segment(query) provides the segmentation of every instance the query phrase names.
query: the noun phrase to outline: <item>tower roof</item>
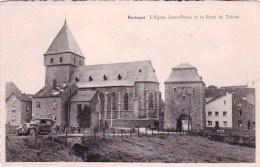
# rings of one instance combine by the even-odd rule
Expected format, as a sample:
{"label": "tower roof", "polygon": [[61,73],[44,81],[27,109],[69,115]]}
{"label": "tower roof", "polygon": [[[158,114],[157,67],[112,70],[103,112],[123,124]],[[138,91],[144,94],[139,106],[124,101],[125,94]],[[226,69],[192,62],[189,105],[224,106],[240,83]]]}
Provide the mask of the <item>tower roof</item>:
{"label": "tower roof", "polygon": [[173,68],[174,69],[196,69],[196,68],[188,63],[182,63],[178,65]]}
{"label": "tower roof", "polygon": [[66,20],[63,26],[55,38],[46,52],[45,55],[52,54],[67,52],[71,52],[75,54],[83,57],[83,55],[74,38],[67,25]]}
{"label": "tower roof", "polygon": [[176,66],[177,67],[172,68],[172,71],[169,77],[168,78],[165,82],[172,82],[170,83],[179,82],[203,82],[201,77],[198,75],[197,70],[195,67],[187,63],[183,63]]}

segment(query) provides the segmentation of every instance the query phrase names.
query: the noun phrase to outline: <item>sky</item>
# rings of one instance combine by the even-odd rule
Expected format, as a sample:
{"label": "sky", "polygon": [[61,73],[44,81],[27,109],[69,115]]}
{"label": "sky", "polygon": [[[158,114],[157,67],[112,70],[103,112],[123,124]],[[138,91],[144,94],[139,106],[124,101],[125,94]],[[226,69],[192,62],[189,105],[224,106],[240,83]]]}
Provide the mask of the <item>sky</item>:
{"label": "sky", "polygon": [[[213,85],[222,86],[251,84],[253,80],[258,83],[259,77],[259,42],[260,30],[258,22],[259,16],[253,3],[229,3],[215,2],[210,5],[206,2],[199,5],[187,2],[157,3],[158,4],[139,2],[139,4],[129,2],[109,3],[94,2],[86,3],[65,2],[61,3],[33,3],[28,2],[24,3],[7,3],[1,6],[1,26],[0,34],[1,44],[0,48],[2,80],[4,82],[13,81],[22,92],[34,94],[44,86],[45,78],[45,68],[43,64],[43,56],[62,26],[66,15],[67,23],[85,58],[85,65],[116,63],[133,61],[150,60],[155,70],[160,83],[160,90],[164,95],[164,82],[170,74],[173,67],[181,63],[188,63],[196,67],[206,86]],[[180,15],[187,16],[217,16],[226,14],[240,17],[237,19],[206,19],[150,20],[148,15],[159,15],[164,16],[171,15],[176,16]],[[146,20],[138,20],[128,19],[128,16],[145,16]]]}

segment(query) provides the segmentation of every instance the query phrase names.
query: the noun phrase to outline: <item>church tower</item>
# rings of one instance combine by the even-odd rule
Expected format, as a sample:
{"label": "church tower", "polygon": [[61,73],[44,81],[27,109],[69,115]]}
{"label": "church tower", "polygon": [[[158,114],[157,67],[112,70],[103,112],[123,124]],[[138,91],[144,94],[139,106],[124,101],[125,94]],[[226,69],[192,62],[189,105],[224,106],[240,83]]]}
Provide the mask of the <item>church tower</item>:
{"label": "church tower", "polygon": [[205,128],[205,85],[201,78],[198,74],[196,68],[187,63],[183,63],[173,68],[171,73],[169,77],[165,82],[165,104],[164,127],[167,128],[173,128],[179,131],[197,130]]}
{"label": "church tower", "polygon": [[46,68],[45,81],[45,85],[52,85],[55,78],[57,84],[70,82],[70,79],[72,75],[75,68],[75,67],[80,66],[84,66],[84,58],[82,53],[71,33],[67,25],[66,20],[63,26],[57,35],[44,55],[44,65]]}

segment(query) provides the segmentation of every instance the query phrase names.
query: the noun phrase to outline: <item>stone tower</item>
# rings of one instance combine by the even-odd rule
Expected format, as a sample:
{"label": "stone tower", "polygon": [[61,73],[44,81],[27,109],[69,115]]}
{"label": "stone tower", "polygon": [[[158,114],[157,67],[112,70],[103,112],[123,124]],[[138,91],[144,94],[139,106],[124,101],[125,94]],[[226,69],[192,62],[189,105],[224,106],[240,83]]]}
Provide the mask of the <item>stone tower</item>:
{"label": "stone tower", "polygon": [[173,128],[178,131],[184,130],[185,131],[189,130],[202,129],[205,127],[205,85],[201,78],[198,74],[196,68],[187,63],[181,64],[173,68],[171,73],[169,77],[165,82],[165,107],[164,124],[164,128]]}
{"label": "stone tower", "polygon": [[57,84],[70,82],[70,79],[72,75],[75,68],[75,67],[84,65],[84,58],[81,51],[71,33],[67,25],[66,20],[63,26],[44,55],[44,65],[46,68],[45,85],[52,85],[55,78]]}

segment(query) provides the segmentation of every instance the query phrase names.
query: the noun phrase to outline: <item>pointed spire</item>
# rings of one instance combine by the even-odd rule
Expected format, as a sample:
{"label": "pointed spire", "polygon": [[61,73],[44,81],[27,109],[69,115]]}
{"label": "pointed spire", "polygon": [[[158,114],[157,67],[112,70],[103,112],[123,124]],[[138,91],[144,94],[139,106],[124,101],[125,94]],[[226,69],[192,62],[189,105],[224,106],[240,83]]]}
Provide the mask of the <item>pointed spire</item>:
{"label": "pointed spire", "polygon": [[55,38],[46,52],[45,55],[48,54],[54,54],[58,53],[71,52],[78,55],[83,57],[83,55],[81,51],[69,29],[66,23],[66,19],[65,18],[65,22],[63,26]]}
{"label": "pointed spire", "polygon": [[64,24],[66,24],[66,11],[65,14],[65,20]]}

